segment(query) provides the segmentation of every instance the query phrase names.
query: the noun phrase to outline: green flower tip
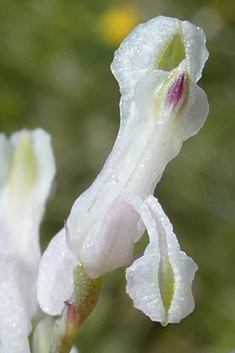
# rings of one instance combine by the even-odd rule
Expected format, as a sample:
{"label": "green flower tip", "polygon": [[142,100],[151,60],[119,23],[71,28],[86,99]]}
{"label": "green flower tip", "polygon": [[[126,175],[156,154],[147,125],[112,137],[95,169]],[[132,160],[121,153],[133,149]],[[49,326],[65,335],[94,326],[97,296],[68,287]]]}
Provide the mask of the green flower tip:
{"label": "green flower tip", "polygon": [[10,190],[12,194],[18,193],[20,189],[24,193],[29,192],[31,188],[35,181],[37,173],[37,164],[33,148],[33,145],[28,131],[24,130],[21,134],[17,144],[13,152],[10,163],[9,168],[9,180]]}
{"label": "green flower tip", "polygon": [[158,274],[158,282],[161,296],[162,300],[165,310],[166,314],[165,319],[161,324],[165,327],[168,323],[168,312],[172,302],[174,294],[174,274],[168,256],[164,256],[160,261],[159,265]]}
{"label": "green flower tip", "polygon": [[159,69],[167,71],[170,71],[178,66],[183,59],[185,58],[185,54],[184,45],[181,38],[181,34],[177,32],[172,38],[165,46],[161,54],[155,64],[155,69]]}

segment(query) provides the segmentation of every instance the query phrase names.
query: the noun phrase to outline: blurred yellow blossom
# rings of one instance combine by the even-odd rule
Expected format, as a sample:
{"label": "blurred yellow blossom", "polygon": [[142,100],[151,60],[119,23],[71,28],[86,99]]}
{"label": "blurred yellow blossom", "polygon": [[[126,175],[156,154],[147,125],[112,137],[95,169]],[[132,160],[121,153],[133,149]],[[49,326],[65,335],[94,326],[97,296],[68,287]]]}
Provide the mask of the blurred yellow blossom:
{"label": "blurred yellow blossom", "polygon": [[235,4],[234,0],[228,0],[225,2],[217,0],[213,0],[209,5],[210,8],[213,8],[217,10],[219,14],[222,19],[223,23],[227,25],[228,26],[230,26],[235,23],[234,22]]}
{"label": "blurred yellow blossom", "polygon": [[110,9],[102,15],[98,22],[98,26],[101,36],[105,41],[110,43],[114,45],[118,45],[124,38],[137,24],[140,20],[140,16],[138,13],[137,9],[128,5],[129,6],[122,5],[117,7],[114,7]]}

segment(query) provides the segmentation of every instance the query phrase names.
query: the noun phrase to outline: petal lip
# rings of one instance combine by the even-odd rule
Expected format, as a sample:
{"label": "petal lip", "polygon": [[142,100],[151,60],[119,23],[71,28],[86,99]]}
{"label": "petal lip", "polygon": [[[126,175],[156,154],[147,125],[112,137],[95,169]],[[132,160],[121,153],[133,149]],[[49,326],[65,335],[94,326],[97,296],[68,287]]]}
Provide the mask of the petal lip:
{"label": "petal lip", "polygon": [[191,286],[196,272],[198,268],[194,261],[181,250],[176,236],[173,231],[172,225],[157,199],[150,195],[145,202],[151,210],[151,213],[155,220],[160,234],[163,231],[166,238],[168,255],[173,270],[175,286],[173,299],[168,312],[168,323],[177,323],[179,322],[193,311],[194,307],[194,299],[192,293]]}
{"label": "petal lip", "polygon": [[[126,271],[127,286],[126,288],[127,292],[132,299],[136,308],[142,311],[152,319],[150,320],[161,322],[164,326],[168,323],[177,323],[192,312],[194,308],[194,301],[191,290],[191,286],[197,267],[193,260],[180,250],[179,244],[175,235],[171,224],[157,200],[151,195],[143,202],[136,196],[131,195],[126,198],[139,213],[144,224],[149,234],[150,242],[146,248],[143,256],[135,261]],[[158,281],[158,272],[160,260],[164,254],[164,250],[168,254],[170,263],[174,274],[174,291],[171,303],[168,310],[164,307]],[[166,248],[161,250],[162,237],[166,244]]]}

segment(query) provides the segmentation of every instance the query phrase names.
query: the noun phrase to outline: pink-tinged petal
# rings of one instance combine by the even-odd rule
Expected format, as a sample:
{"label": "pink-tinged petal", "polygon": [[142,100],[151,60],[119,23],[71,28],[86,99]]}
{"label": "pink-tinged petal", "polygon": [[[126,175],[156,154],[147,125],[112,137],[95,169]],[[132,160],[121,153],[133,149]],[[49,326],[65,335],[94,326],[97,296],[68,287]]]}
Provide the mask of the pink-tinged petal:
{"label": "pink-tinged petal", "polygon": [[187,98],[185,103],[182,107],[176,117],[175,123],[172,130],[172,139],[173,143],[177,143],[177,140],[181,140],[182,142],[193,136],[198,133],[201,128],[205,122],[207,116],[209,112],[209,106],[205,92],[196,84],[190,80],[190,77],[187,82]]}
{"label": "pink-tinged petal", "polygon": [[100,277],[106,273],[111,271],[118,267],[127,266],[130,262],[132,256],[134,244],[134,240],[138,233],[140,237],[143,233],[143,229],[138,229],[137,225],[139,218],[139,216],[133,208],[122,200],[122,198],[118,198],[111,206],[104,216],[89,232],[81,250],[81,261],[86,270],[86,271],[90,278],[95,278]]}
{"label": "pink-tinged petal", "polygon": [[185,99],[185,93],[184,93],[186,88],[185,77],[185,72],[184,72],[179,75],[179,76],[170,89],[168,93],[168,102],[166,102],[170,105],[173,105],[173,107]]}

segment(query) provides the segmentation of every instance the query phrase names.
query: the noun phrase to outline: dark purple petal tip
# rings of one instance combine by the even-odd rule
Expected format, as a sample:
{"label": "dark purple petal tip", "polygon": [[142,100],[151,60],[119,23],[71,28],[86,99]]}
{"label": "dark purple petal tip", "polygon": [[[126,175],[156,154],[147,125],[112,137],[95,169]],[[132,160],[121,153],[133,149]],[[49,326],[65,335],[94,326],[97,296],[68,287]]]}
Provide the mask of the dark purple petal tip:
{"label": "dark purple petal tip", "polygon": [[79,321],[79,316],[78,311],[76,305],[72,302],[68,300],[68,301],[65,302],[66,308],[66,318],[68,323],[73,323],[73,324]]}
{"label": "dark purple petal tip", "polygon": [[168,104],[170,105],[174,105],[179,102],[183,94],[185,85],[185,73],[182,73],[178,78],[177,80],[172,86],[169,91],[168,98]]}

